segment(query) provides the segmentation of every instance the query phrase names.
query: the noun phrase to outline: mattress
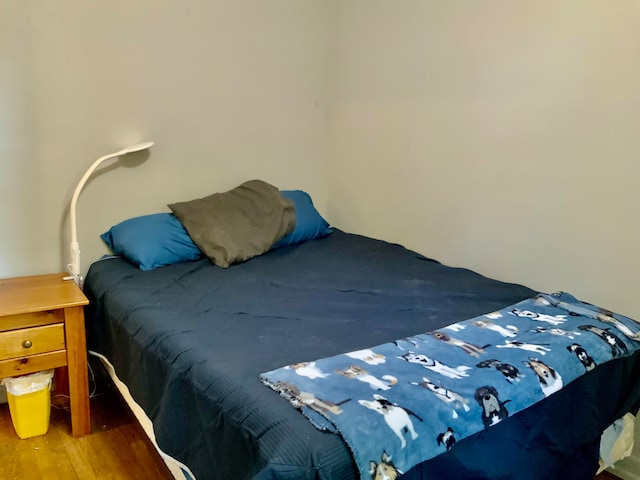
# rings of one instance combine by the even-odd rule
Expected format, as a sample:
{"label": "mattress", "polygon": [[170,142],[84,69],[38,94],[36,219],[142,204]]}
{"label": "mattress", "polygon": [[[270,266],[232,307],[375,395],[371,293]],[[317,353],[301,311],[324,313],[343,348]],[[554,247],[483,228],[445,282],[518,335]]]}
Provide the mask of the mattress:
{"label": "mattress", "polygon": [[[261,383],[259,373],[295,363],[360,349],[433,330],[513,304],[538,293],[524,286],[497,281],[466,269],[447,266],[397,245],[337,230],[326,238],[277,249],[226,269],[215,267],[207,260],[183,263],[144,272],[117,257],[92,264],[83,287],[91,303],[86,313],[89,348],[107,357],[138,403],[153,422],[158,446],[189,467],[198,479],[350,479],[358,477],[349,451],[339,435],[316,429],[284,399]],[[626,412],[638,410],[640,398],[640,359],[638,354],[610,362],[576,380],[556,394],[495,426],[459,442],[455,448],[406,472],[403,478],[499,478],[522,479],[545,478],[592,478],[598,463],[597,447],[601,431]]]}

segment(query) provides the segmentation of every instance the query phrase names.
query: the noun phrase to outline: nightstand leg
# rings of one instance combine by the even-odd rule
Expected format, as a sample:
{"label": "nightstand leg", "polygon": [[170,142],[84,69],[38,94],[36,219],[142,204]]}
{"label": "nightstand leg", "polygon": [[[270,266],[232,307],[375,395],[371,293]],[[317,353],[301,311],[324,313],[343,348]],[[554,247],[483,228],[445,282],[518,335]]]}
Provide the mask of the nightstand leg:
{"label": "nightstand leg", "polygon": [[71,413],[72,433],[75,438],[91,433],[90,410],[89,403],[87,358],[86,341],[84,331],[84,322],[83,307],[65,308],[65,329],[68,371],[69,392]]}

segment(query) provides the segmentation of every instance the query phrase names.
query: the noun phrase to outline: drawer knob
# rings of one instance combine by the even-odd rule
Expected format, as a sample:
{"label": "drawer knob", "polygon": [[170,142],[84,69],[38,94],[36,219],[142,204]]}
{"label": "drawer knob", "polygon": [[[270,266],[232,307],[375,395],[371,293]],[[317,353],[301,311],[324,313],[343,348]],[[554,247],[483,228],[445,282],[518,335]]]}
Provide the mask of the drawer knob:
{"label": "drawer knob", "polygon": [[31,348],[32,346],[32,342],[30,340],[26,340],[22,342],[22,347],[26,349]]}

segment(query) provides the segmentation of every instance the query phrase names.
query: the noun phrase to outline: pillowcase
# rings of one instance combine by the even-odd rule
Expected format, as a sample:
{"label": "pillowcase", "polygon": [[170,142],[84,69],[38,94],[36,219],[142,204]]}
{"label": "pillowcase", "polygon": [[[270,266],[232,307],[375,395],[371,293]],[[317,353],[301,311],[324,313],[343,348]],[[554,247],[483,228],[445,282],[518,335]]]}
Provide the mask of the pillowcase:
{"label": "pillowcase", "polygon": [[277,188],[260,180],[251,180],[227,192],[213,194],[203,198],[168,205],[187,231],[194,242],[200,249],[215,265],[226,268],[235,263],[239,263],[266,252],[281,238],[295,229],[296,217],[293,202],[283,197]]}
{"label": "pillowcase", "polygon": [[159,213],[128,219],[114,226],[100,236],[107,245],[113,254],[121,256],[144,271],[152,270],[167,265],[200,259],[202,254],[178,219],[172,213]]}
{"label": "pillowcase", "polygon": [[284,246],[291,245],[322,237],[329,235],[332,231],[329,227],[329,223],[323,218],[315,208],[309,194],[300,190],[284,190],[280,192],[284,197],[293,201],[295,206],[296,222],[295,229],[276,243],[273,247],[274,249]]}

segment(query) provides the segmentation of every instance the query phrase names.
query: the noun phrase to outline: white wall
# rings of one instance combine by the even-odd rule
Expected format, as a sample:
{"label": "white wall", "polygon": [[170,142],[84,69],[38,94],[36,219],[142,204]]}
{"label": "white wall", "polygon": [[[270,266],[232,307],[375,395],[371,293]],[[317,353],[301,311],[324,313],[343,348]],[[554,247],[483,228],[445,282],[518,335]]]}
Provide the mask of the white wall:
{"label": "white wall", "polygon": [[[6,276],[13,271],[18,272],[21,263],[23,268],[32,268],[30,264],[38,254],[38,226],[41,221],[38,197],[42,187],[36,164],[33,160],[35,145],[33,136],[35,103],[32,93],[32,38],[23,31],[29,23],[28,14],[22,2],[0,2],[0,272],[0,276]],[[25,261],[19,262],[16,257],[21,257]],[[55,235],[51,241],[58,242]]]}
{"label": "white wall", "polygon": [[84,269],[107,250],[97,236],[115,223],[135,215],[169,210],[165,204],[225,190],[251,178],[261,178],[281,188],[301,188],[310,192],[322,210],[326,202],[325,158],[329,35],[333,1],[294,0],[254,1],[199,0],[99,1],[58,0],[51,2],[4,0],[0,2],[0,204],[0,277],[61,271],[68,260],[68,205],[77,182],[94,159],[130,144],[152,139],[156,142],[150,155],[138,154],[100,170],[86,186],[78,203],[79,236]]}
{"label": "white wall", "polygon": [[[640,192],[640,3],[633,0],[562,2],[551,0],[528,2],[486,0],[482,2],[351,0],[339,3],[331,98],[328,162],[329,182],[329,218],[343,229],[401,243],[449,264],[468,267],[495,278],[525,284],[541,291],[566,290],[583,299],[640,319],[640,254],[638,249]],[[626,480],[639,478],[640,441],[633,455],[612,471]]]}
{"label": "white wall", "polygon": [[329,216],[335,224],[347,230],[395,241],[450,264],[469,267],[496,278],[523,283],[542,291],[565,290],[593,303],[640,318],[640,255],[638,251],[640,190],[640,3],[633,0],[515,2],[511,0],[488,0],[481,2],[351,0],[339,3],[332,85],[328,160],[329,184]]}
{"label": "white wall", "polygon": [[61,270],[67,261],[68,221],[66,209],[76,182],[94,159],[129,144],[148,139],[157,141],[149,157],[141,154],[103,169],[87,185],[80,198],[78,216],[84,268],[106,251],[97,234],[129,216],[166,210],[165,204],[230,188],[249,178],[262,178],[284,188],[309,189],[322,212],[338,227],[401,243],[450,264],[468,266],[493,277],[523,283],[544,291],[563,289],[608,308],[639,317],[640,256],[635,245],[640,232],[638,215],[640,98],[637,81],[640,76],[640,4],[634,1],[449,2],[426,0],[282,0],[96,1],[27,2],[8,0],[0,2],[0,154],[0,277]]}

